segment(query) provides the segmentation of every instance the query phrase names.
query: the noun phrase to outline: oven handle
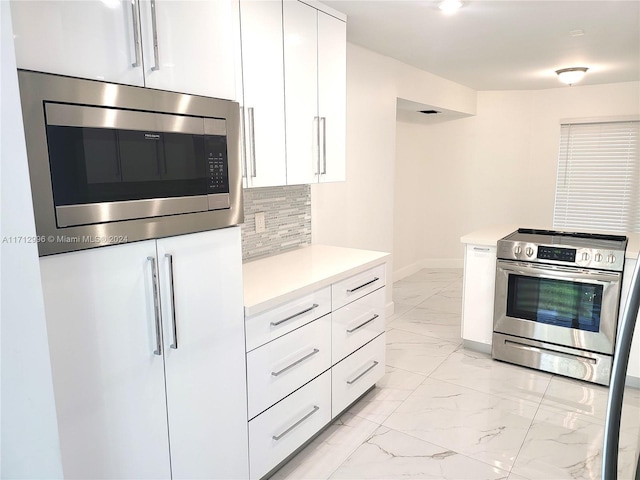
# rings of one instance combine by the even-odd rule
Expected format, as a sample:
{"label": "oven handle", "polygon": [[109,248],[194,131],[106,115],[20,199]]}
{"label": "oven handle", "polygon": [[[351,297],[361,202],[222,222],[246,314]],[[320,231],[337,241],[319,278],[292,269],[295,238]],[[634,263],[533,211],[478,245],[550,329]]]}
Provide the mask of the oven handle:
{"label": "oven handle", "polygon": [[507,272],[511,272],[534,277],[556,277],[564,279],[591,281],[599,281],[609,283],[619,281],[621,276],[621,272],[592,271],[579,268],[574,268],[561,266],[515,262],[509,262],[497,260],[497,269]]}

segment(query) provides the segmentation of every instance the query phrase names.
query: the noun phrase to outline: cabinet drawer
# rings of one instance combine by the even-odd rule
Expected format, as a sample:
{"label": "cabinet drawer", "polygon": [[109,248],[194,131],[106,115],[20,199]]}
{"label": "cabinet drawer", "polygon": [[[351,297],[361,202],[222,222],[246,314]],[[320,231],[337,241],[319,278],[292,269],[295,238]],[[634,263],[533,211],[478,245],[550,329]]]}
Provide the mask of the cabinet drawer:
{"label": "cabinet drawer", "polygon": [[313,320],[327,314],[331,311],[331,287],[329,286],[259,314],[245,318],[246,332],[246,348],[248,352],[297,328],[308,323]]}
{"label": "cabinet drawer", "polygon": [[379,289],[347,305],[332,313],[332,364],[336,363],[373,339],[385,330],[385,287]]}
{"label": "cabinet drawer", "polygon": [[383,333],[360,349],[337,364],[332,369],[332,413],[334,418],[380,379],[385,373],[385,334]]}
{"label": "cabinet drawer", "polygon": [[249,418],[254,417],[313,378],[331,367],[331,315],[327,315],[252,351],[247,354],[248,410]]}
{"label": "cabinet drawer", "polygon": [[328,423],[331,419],[331,372],[326,372],[249,422],[250,475],[252,479],[260,478],[266,474]]}
{"label": "cabinet drawer", "polygon": [[383,264],[343,280],[332,285],[332,309],[335,310],[385,285],[385,265]]}

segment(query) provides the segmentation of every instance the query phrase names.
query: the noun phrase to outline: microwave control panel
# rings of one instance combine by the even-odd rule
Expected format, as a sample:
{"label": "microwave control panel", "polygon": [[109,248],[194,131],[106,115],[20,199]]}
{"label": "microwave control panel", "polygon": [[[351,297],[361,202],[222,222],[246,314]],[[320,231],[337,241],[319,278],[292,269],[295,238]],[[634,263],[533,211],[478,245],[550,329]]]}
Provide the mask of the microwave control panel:
{"label": "microwave control panel", "polygon": [[208,182],[207,193],[212,194],[225,193],[229,193],[228,164],[226,144],[226,138],[221,136],[206,136],[206,143],[207,173]]}

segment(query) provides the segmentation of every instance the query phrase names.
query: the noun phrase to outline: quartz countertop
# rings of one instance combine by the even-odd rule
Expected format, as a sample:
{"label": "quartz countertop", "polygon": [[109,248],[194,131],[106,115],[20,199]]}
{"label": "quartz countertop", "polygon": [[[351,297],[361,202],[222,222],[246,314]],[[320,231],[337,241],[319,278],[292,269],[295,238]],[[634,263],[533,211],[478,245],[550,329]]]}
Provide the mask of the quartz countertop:
{"label": "quartz countertop", "polygon": [[[460,238],[461,243],[490,246],[496,246],[498,240],[515,231],[519,228],[527,228],[554,229],[551,227],[507,224],[486,227],[469,233]],[[628,241],[625,258],[630,259],[638,259],[638,255],[640,250],[640,234],[634,233],[627,233]],[[593,232],[596,233],[612,233],[612,232]],[[620,233],[613,232],[615,234],[620,235]]]}
{"label": "quartz countertop", "polygon": [[245,315],[250,316],[260,313],[287,301],[291,300],[388,261],[390,257],[390,253],[314,244],[284,253],[246,262],[243,266]]}

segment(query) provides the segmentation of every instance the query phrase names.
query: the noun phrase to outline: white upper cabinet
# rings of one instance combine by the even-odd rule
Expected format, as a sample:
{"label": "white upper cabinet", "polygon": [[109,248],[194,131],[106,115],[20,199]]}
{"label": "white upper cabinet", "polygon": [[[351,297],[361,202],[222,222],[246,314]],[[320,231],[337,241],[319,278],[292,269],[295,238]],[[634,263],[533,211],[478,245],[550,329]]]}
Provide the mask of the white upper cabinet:
{"label": "white upper cabinet", "polygon": [[236,99],[235,63],[234,56],[237,52],[239,39],[237,12],[233,7],[234,2],[226,0],[205,1],[199,0],[139,0],[140,18],[142,37],[145,82],[147,87],[169,90],[227,99]]}
{"label": "white upper cabinet", "polygon": [[137,11],[137,2],[127,1],[35,1],[13,0],[11,7],[17,66],[20,68],[92,79],[144,86],[141,52],[136,53],[135,41],[139,39]]}
{"label": "white upper cabinet", "polygon": [[245,187],[260,187],[280,185],[286,185],[284,88],[283,57],[282,0],[240,0],[240,9],[243,83],[243,103],[244,147],[243,166]]}
{"label": "white upper cabinet", "polygon": [[195,94],[236,100],[236,63],[234,59],[238,45],[237,11],[232,0],[201,1],[147,0],[26,1],[14,0],[11,5],[17,63],[19,68]]}
{"label": "white upper cabinet", "polygon": [[294,1],[284,1],[284,44],[286,120],[287,184],[296,184],[344,180],[345,174],[346,63],[346,23],[341,20],[300,2]]}

